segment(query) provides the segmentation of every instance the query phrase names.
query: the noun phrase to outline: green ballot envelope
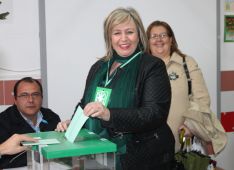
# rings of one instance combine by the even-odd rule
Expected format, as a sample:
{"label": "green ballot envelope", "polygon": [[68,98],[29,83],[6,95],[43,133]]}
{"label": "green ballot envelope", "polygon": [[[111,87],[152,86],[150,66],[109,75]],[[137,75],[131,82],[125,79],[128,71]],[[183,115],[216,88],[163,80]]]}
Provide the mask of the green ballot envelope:
{"label": "green ballot envelope", "polygon": [[[80,131],[80,130],[88,119],[90,117],[85,116],[83,112],[83,109],[79,106],[76,111],[67,130],[65,134],[66,139],[70,142],[73,143],[75,140]],[[95,98],[94,102],[95,101],[101,102],[104,106],[107,106],[108,104],[111,93],[112,90],[108,88],[97,87],[96,89]]]}
{"label": "green ballot envelope", "polygon": [[84,115],[83,110],[80,106],[79,106],[76,111],[75,114],[72,119],[68,128],[65,133],[65,136],[68,141],[72,143],[74,142],[78,135],[82,127],[88,118],[88,117]]}

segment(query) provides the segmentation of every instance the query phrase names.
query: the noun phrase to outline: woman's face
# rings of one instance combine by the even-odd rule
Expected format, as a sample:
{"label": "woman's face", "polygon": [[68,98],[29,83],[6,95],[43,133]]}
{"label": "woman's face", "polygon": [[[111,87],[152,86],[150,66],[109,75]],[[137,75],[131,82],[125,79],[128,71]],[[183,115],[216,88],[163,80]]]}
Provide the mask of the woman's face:
{"label": "woman's face", "polygon": [[165,57],[170,56],[170,52],[171,48],[172,38],[168,36],[167,31],[163,26],[155,26],[151,29],[150,34],[149,42],[150,48],[152,55],[160,57]]}
{"label": "woman's face", "polygon": [[134,53],[135,49],[136,49],[139,42],[139,38],[137,29],[135,23],[131,20],[114,26],[111,32],[111,43],[113,48],[117,53],[118,55],[123,57],[127,57]]}

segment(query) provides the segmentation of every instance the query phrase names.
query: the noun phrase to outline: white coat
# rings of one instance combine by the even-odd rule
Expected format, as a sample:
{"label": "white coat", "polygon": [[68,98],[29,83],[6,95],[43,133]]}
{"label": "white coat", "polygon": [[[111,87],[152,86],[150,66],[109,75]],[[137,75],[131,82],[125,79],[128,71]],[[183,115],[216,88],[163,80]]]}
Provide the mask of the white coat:
{"label": "white coat", "polygon": [[192,57],[186,56],[186,61],[192,83],[192,93],[189,97],[188,92],[188,84],[186,75],[184,70],[182,57],[174,52],[171,57],[167,65],[167,70],[170,80],[172,92],[172,97],[170,110],[168,118],[168,123],[172,130],[176,141],[175,149],[176,153],[180,148],[179,139],[179,129],[180,125],[185,124],[192,132],[195,135],[203,141],[203,144],[210,142],[212,143],[214,154],[218,154],[225,146],[227,142],[227,137],[225,132],[220,122],[215,114],[211,111],[210,106],[210,98],[203,76],[201,71],[198,66],[196,62]]}

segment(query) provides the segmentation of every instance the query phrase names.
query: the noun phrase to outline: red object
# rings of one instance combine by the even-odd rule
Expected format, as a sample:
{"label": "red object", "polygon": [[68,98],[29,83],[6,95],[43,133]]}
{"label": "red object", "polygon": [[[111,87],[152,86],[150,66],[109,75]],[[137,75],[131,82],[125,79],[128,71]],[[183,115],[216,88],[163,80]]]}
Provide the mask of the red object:
{"label": "red object", "polygon": [[230,112],[222,112],[221,115],[221,122],[226,132],[233,132],[234,130],[234,111]]}
{"label": "red object", "polygon": [[206,153],[209,155],[213,155],[214,153],[212,142],[207,142],[206,145],[205,150],[206,148]]}

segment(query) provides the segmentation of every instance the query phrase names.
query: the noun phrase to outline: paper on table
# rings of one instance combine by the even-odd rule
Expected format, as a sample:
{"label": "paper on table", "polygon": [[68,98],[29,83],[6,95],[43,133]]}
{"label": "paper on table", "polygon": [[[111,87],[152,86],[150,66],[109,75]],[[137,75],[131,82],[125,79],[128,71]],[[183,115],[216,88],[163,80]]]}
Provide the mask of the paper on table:
{"label": "paper on table", "polygon": [[80,130],[86,121],[89,117],[85,116],[83,112],[83,109],[79,106],[75,113],[75,115],[74,115],[70,124],[65,134],[66,139],[71,142],[73,143],[75,140]]}
{"label": "paper on table", "polygon": [[21,141],[22,145],[26,146],[37,145],[43,145],[54,144],[61,143],[56,139],[42,139],[38,140],[38,142],[22,142]]}

